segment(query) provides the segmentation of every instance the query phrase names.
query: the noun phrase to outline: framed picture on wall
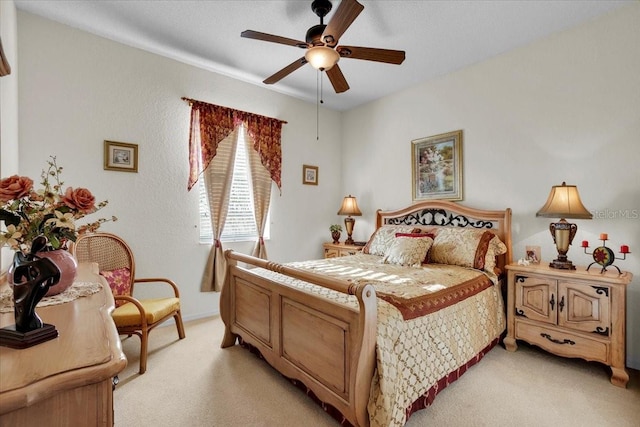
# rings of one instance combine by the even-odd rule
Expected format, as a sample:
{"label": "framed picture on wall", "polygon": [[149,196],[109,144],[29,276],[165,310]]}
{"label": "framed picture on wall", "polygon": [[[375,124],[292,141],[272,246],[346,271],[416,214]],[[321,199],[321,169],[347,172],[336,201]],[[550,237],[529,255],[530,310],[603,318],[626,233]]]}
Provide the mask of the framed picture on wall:
{"label": "framed picture on wall", "polygon": [[451,132],[423,138],[412,141],[412,152],[411,156],[412,168],[412,198],[413,202],[429,199],[443,199],[455,201],[462,200],[462,129]]}
{"label": "framed picture on wall", "polygon": [[310,185],[318,185],[318,166],[303,165],[303,184]]}
{"label": "framed picture on wall", "polygon": [[138,172],[138,145],[134,144],[110,141],[104,140],[104,169],[107,170],[131,172]]}

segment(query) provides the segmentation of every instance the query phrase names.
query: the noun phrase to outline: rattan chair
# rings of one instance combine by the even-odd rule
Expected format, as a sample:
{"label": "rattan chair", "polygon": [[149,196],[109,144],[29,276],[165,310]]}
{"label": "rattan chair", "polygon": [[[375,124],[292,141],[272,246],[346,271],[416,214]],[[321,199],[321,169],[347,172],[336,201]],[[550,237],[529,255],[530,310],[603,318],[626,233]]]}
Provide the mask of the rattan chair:
{"label": "rattan chair", "polygon": [[[138,335],[141,341],[139,374],[146,372],[148,345],[148,336],[151,330],[163,322],[173,317],[177,328],[179,338],[183,339],[185,335],[180,309],[179,291],[177,285],[171,280],[164,278],[136,278],[134,257],[129,247],[124,240],[114,234],[106,233],[92,233],[79,236],[76,242],[69,249],[79,262],[93,262],[98,264],[100,273],[109,282],[114,296],[116,307],[112,314],[114,322],[120,335]],[[133,298],[134,284],[139,283],[154,283],[166,283],[171,286],[173,295],[169,297],[141,300]]]}

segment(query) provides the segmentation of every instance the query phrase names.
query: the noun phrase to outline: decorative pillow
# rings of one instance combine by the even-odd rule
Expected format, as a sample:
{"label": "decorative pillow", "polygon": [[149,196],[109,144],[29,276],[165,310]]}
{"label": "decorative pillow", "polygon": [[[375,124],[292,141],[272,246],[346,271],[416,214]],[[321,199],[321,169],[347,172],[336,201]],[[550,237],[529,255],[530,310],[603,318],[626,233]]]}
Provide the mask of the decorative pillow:
{"label": "decorative pillow", "polygon": [[[131,283],[131,274],[129,268],[124,267],[119,269],[101,271],[100,275],[104,277],[108,283],[114,296],[126,295],[130,295]],[[126,303],[126,301],[119,300],[121,301],[115,301],[116,308]]]}
{"label": "decorative pillow", "polygon": [[386,252],[394,241],[396,233],[410,233],[415,228],[414,226],[392,225],[383,225],[375,231],[363,249],[362,252],[366,254],[384,256]]}
{"label": "decorative pillow", "polygon": [[429,237],[433,239],[435,238],[435,234],[431,233],[430,233],[410,232],[412,233],[395,233],[395,237],[405,237],[420,238]]}
{"label": "decorative pillow", "polygon": [[427,253],[433,244],[433,239],[429,237],[423,236],[421,238],[409,237],[399,237],[395,239],[385,254],[381,262],[388,264],[394,264],[410,266],[420,266],[425,258]]}
{"label": "decorative pillow", "polygon": [[507,253],[507,248],[505,244],[496,236],[494,236],[490,243],[485,260],[485,271],[494,276],[501,274],[501,270],[497,266],[497,256]]}
{"label": "decorative pillow", "polygon": [[494,233],[487,230],[458,228],[452,227],[444,227],[438,231],[430,252],[430,258],[431,262],[444,264],[455,265],[483,270],[493,276],[495,275],[496,260],[496,256],[506,253],[507,248]]}
{"label": "decorative pillow", "polygon": [[417,226],[410,232],[412,233],[427,234],[431,234],[436,235],[439,227],[431,226]]}
{"label": "decorative pillow", "polygon": [[[425,233],[421,232],[421,229],[417,228],[419,229],[415,229],[410,233],[397,233],[395,234],[396,238],[400,237],[421,238],[428,237],[432,239],[436,238],[435,237],[435,234],[431,233]],[[423,258],[422,264],[428,264],[429,262],[429,252],[428,250],[426,254],[424,260]]]}

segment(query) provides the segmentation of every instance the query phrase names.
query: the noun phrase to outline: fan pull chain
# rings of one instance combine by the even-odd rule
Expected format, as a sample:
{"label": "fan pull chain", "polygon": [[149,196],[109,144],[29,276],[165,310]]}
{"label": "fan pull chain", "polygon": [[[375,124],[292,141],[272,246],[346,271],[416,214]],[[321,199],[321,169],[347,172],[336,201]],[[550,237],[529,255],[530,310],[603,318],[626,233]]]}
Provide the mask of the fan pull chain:
{"label": "fan pull chain", "polygon": [[323,102],[321,98],[321,85],[322,81],[321,76],[322,71],[318,69],[317,74],[317,81],[316,100],[317,98],[316,107],[316,114],[317,118],[316,125],[317,129],[316,130],[316,140],[319,141],[319,104]]}
{"label": "fan pull chain", "polygon": [[323,104],[323,85],[322,72],[324,72],[324,69],[321,69],[319,74],[320,86],[320,104]]}

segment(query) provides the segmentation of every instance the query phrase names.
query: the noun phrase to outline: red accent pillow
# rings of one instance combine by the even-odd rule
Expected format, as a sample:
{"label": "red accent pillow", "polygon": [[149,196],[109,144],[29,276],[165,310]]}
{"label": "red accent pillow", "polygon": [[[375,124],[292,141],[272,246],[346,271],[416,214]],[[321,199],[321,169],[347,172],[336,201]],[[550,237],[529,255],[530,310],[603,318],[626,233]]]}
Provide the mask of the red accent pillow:
{"label": "red accent pillow", "polygon": [[[114,296],[130,295],[131,285],[131,276],[130,269],[126,267],[111,270],[101,271],[100,275],[104,277],[108,283]],[[120,300],[116,300],[115,303],[116,308],[126,303],[126,301]]]}
{"label": "red accent pillow", "polygon": [[[423,233],[415,232],[417,233],[411,232],[413,233],[397,233],[396,232],[395,237],[402,237],[421,238],[428,237],[432,239],[435,239],[435,235],[431,233]],[[427,253],[422,263],[423,264],[428,264],[429,262],[429,251],[427,251]]]}
{"label": "red accent pillow", "polygon": [[398,237],[416,237],[414,238],[426,237],[435,238],[435,235],[431,233],[396,233],[395,236]]}

